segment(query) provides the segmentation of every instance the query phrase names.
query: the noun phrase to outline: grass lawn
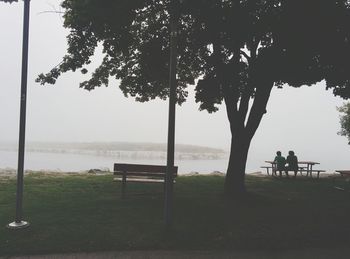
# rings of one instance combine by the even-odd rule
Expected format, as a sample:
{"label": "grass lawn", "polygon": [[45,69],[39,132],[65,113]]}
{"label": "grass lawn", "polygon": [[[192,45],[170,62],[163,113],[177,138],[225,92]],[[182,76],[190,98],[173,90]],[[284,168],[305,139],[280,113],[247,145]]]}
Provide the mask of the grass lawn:
{"label": "grass lawn", "polygon": [[157,250],[161,249],[178,250],[246,250],[261,250],[299,249],[319,247],[336,247],[348,246],[350,239],[350,192],[336,190],[331,179],[278,179],[248,176],[247,185],[250,195],[243,201],[226,201],[222,194],[224,178],[220,176],[188,176],[178,177],[174,190],[174,224],[171,232],[164,232],[162,186],[158,184],[140,184],[132,183],[128,185],[126,199],[120,199],[120,184],[112,181],[113,175],[91,175],[50,176],[41,174],[25,176],[24,203],[24,220],[30,221],[30,228],[19,230],[9,230],[4,226],[14,220],[16,183],[15,179],[0,178],[0,255],[58,253],[71,252],[113,250]]}

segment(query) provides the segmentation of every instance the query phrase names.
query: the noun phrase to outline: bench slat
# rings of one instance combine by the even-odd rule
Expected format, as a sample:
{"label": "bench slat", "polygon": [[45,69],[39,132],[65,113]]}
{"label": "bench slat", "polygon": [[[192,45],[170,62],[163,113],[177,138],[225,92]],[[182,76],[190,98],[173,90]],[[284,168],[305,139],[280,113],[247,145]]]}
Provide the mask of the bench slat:
{"label": "bench slat", "polygon": [[[167,166],[159,165],[155,165],[135,164],[131,164],[119,163],[115,163],[114,166],[114,171],[118,171],[135,172],[141,172],[160,173],[165,173],[166,171]],[[179,167],[175,166],[173,168],[174,175],[177,175],[178,168]]]}
{"label": "bench slat", "polygon": [[[139,176],[152,177],[160,178],[164,178],[166,174],[164,173],[156,173],[140,172],[131,172],[127,171],[127,177]],[[113,173],[115,174],[113,175],[122,176],[124,173],[125,172],[117,171]]]}
{"label": "bench slat", "polygon": [[326,172],[326,170],[321,170],[315,169],[311,170],[303,169],[298,171],[309,172]]}
{"label": "bench slat", "polygon": [[339,173],[341,177],[347,178],[350,177],[350,170],[335,170],[335,172]]}
{"label": "bench slat", "polygon": [[[130,182],[148,183],[164,183],[164,180],[158,179],[142,178],[128,178],[127,181]],[[115,181],[123,181],[123,179],[121,178],[114,178]]]}

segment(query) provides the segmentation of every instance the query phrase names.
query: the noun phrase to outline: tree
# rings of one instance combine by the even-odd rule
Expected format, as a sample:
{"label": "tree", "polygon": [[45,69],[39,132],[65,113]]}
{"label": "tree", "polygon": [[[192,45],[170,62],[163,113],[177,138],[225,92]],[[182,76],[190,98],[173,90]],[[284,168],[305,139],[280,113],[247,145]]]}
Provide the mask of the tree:
{"label": "tree", "polygon": [[[225,183],[225,193],[232,197],[245,193],[245,167],[250,144],[264,114],[271,90],[274,86],[282,88],[284,84],[296,87],[313,84],[325,79],[328,89],[332,88],[335,94],[346,98],[350,97],[349,76],[350,59],[349,4],[347,0],[327,0],[323,1],[311,0],[183,0],[177,7],[180,13],[178,32],[178,80],[177,100],[179,104],[186,100],[188,84],[196,84],[196,102],[200,103],[200,109],[214,112],[218,110],[218,104],[225,104],[231,131],[231,149]],[[141,102],[148,101],[157,97],[164,99],[168,96],[167,81],[168,77],[169,37],[169,0],[160,1],[152,0],[117,1],[107,0],[103,2],[96,0],[64,0],[61,6],[65,9],[64,26],[71,29],[68,39],[68,52],[61,64],[46,74],[39,75],[37,81],[42,84],[49,83],[54,84],[61,73],[80,69],[82,73],[87,73],[85,66],[89,63],[98,44],[102,44],[104,56],[102,63],[92,74],[91,80],[81,82],[80,87],[91,90],[102,85],[108,85],[110,75],[121,80],[120,87],[125,96],[130,96]]]}
{"label": "tree", "polygon": [[342,136],[346,136],[348,138],[349,142],[348,144],[350,145],[350,103],[348,102],[349,103],[344,103],[341,107],[337,107],[337,110],[341,113],[340,118],[340,122],[341,130],[337,133]]}

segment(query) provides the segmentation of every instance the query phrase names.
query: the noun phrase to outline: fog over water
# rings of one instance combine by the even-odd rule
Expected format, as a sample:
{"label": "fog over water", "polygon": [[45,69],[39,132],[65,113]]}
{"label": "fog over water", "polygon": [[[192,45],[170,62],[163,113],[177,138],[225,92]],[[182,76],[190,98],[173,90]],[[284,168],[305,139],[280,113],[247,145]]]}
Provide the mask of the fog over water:
{"label": "fog over water", "polygon": [[[65,73],[54,86],[41,86],[34,82],[39,73],[46,72],[59,63],[66,50],[66,41],[65,37],[69,32],[62,27],[63,21],[59,14],[41,12],[59,9],[59,1],[51,0],[31,0],[31,10],[27,118],[27,140],[45,142],[109,142],[113,141],[166,143],[167,137],[168,102],[157,100],[147,103],[137,103],[131,98],[125,98],[119,89],[117,81],[112,81],[108,88],[103,87],[89,92],[78,87],[80,82],[89,76],[78,73]],[[273,158],[277,150],[281,150],[285,156],[289,150],[294,150],[300,160],[313,160],[321,163],[320,168],[331,171],[335,169],[350,169],[350,147],[346,138],[337,135],[339,128],[339,115],[336,108],[345,101],[332,95],[331,91],[325,91],[325,82],[321,82],[311,87],[305,86],[297,89],[286,86],[282,89],[273,89],[266,113],[252,142],[247,165],[247,172],[258,171],[265,161]],[[21,68],[22,20],[23,1],[12,4],[0,4],[0,128],[0,142],[17,142],[18,136],[20,80]],[[220,111],[213,114],[198,110],[198,105],[194,101],[193,86],[189,86],[189,100],[176,110],[176,143],[214,147],[229,151],[230,141],[230,132],[224,106],[220,106]],[[51,167],[66,170],[65,166],[79,160],[68,155],[48,154],[44,159],[43,154],[27,152],[25,168],[32,169]],[[191,160],[193,171],[218,170],[226,171],[226,158],[196,164],[196,160]],[[0,156],[0,167],[17,165],[17,153],[1,151]],[[112,161],[96,158],[87,160],[96,162],[91,167],[104,166]],[[95,67],[102,56],[96,52],[96,59],[91,66]],[[56,156],[57,161],[48,164],[53,158],[49,156]],[[80,170],[78,163],[71,167]]]}
{"label": "fog over water", "polygon": [[[121,161],[115,158],[107,156],[94,156],[90,155],[68,154],[37,153],[27,152],[26,167],[31,170],[46,171],[78,172],[87,171],[91,169],[97,169],[105,171],[112,171],[114,162],[145,164],[164,165],[166,164],[166,159],[134,159],[126,158]],[[226,169],[226,159],[219,159],[217,160],[177,160],[175,164],[178,166],[179,174],[197,173],[206,174],[214,172],[224,172]],[[16,152],[6,152],[0,150],[0,155],[2,159],[0,166],[0,172],[13,169],[17,162]]]}

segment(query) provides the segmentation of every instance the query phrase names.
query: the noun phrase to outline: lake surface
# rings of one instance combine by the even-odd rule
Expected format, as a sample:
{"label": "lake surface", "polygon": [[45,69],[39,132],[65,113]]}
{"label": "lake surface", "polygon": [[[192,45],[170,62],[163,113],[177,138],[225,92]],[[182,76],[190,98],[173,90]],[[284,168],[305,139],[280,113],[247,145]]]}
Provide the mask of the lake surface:
{"label": "lake surface", "polygon": [[[44,170],[70,172],[75,172],[84,171],[92,169],[108,169],[112,171],[113,164],[117,162],[122,163],[136,163],[166,165],[166,159],[164,158],[151,159],[145,158],[134,158],[128,157],[118,158],[110,156],[91,154],[60,153],[40,152],[29,152],[27,151],[25,155],[25,170]],[[179,174],[184,174],[194,172],[205,174],[211,173],[217,171],[225,173],[227,168],[228,158],[222,158],[218,159],[192,159],[185,160],[179,159],[175,159],[175,163],[179,168]],[[331,173],[336,169],[348,169],[349,167],[348,159],[339,159],[335,156],[329,156],[325,157],[320,157],[315,161],[319,161],[322,163],[315,168],[323,169]],[[16,169],[18,156],[17,151],[0,150],[0,168],[9,168]],[[265,162],[267,155],[257,155],[253,154],[250,158],[248,158],[246,170],[247,173],[251,173],[261,171],[265,173],[265,169],[260,168],[261,165],[266,165]],[[302,160],[309,160],[307,159],[299,159]],[[269,160],[274,159],[270,157]]]}
{"label": "lake surface", "polygon": [[[65,153],[53,153],[31,152],[27,152],[25,155],[25,169],[34,170],[51,170],[69,172],[83,171],[91,169],[105,169],[107,168],[112,171],[113,164],[117,162],[126,163],[133,163],[156,164],[165,165],[167,160],[153,159],[149,160],[145,159],[123,159],[122,161],[112,157],[104,156],[85,155]],[[217,160],[179,160],[174,162],[179,168],[179,174],[183,174],[192,172],[209,173],[216,171],[225,172],[227,167],[227,159],[221,159]],[[17,168],[18,153],[15,151],[0,151],[0,168]]]}

